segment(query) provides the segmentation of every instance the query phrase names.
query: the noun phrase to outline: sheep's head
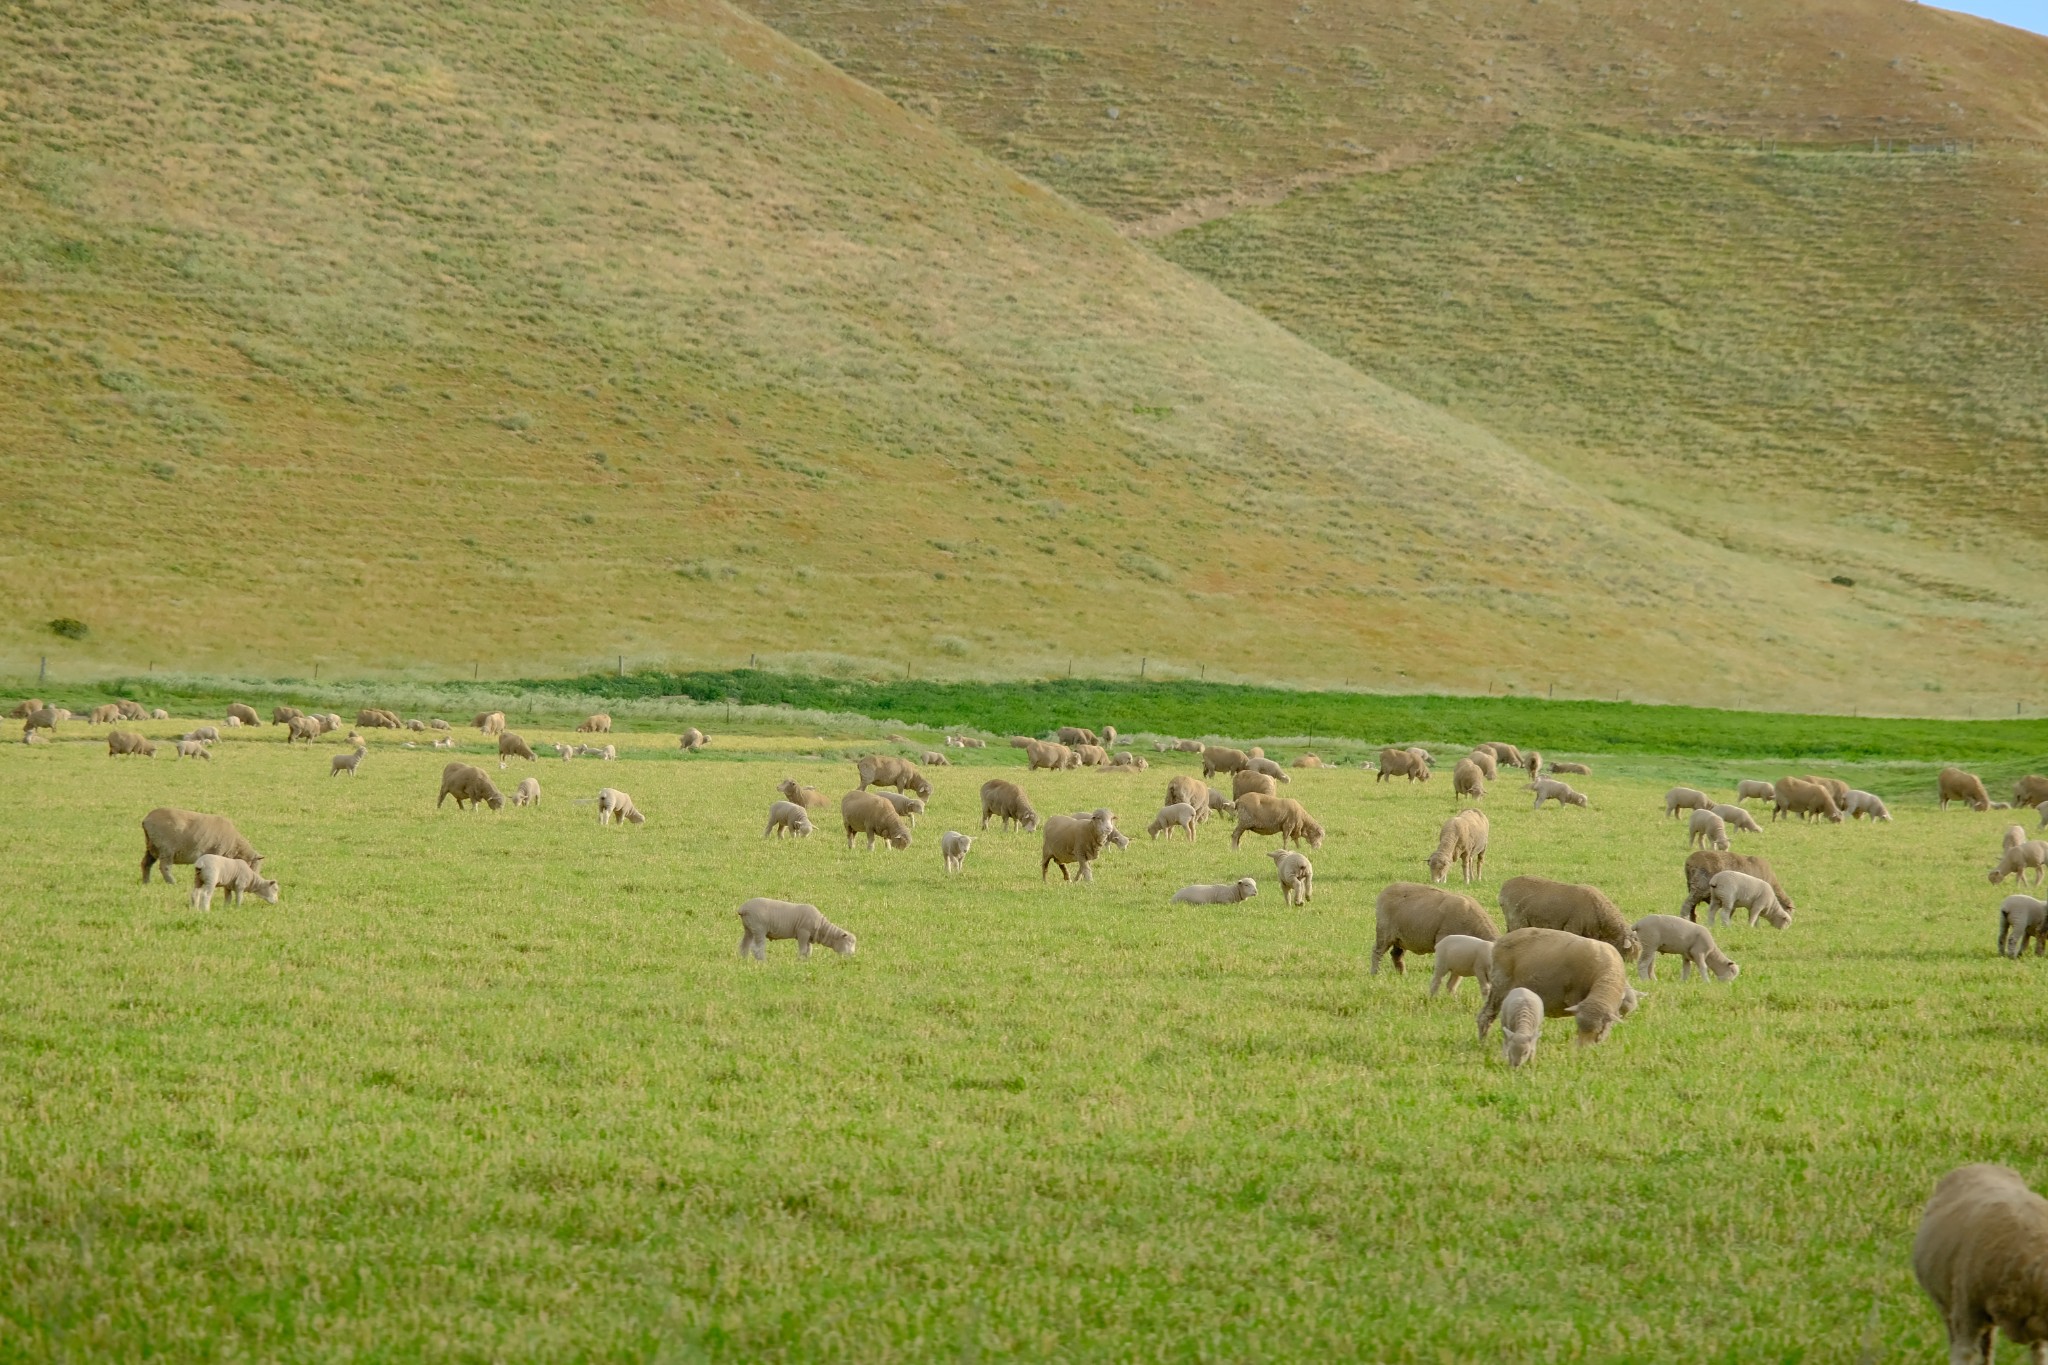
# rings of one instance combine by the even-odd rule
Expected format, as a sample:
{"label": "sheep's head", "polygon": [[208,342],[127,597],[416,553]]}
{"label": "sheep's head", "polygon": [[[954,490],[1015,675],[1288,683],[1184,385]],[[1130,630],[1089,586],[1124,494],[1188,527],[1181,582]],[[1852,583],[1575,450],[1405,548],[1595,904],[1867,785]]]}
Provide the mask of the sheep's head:
{"label": "sheep's head", "polygon": [[252,884],[251,890],[267,903],[276,904],[279,898],[279,883],[275,880],[269,880],[258,878]]}
{"label": "sheep's head", "polygon": [[1235,885],[1239,901],[1255,898],[1258,889],[1256,879],[1248,877],[1238,879]]}
{"label": "sheep's head", "polygon": [[1618,949],[1625,963],[1632,963],[1637,962],[1641,956],[1642,946],[1639,936],[1632,930],[1627,931]]}
{"label": "sheep's head", "polygon": [[491,809],[498,811],[503,810],[504,797],[494,790],[485,798]]}
{"label": "sheep's head", "polygon": [[1321,825],[1311,818],[1304,818],[1302,824],[1302,837],[1306,838],[1312,849],[1320,849],[1325,833]]}
{"label": "sheep's head", "polygon": [[1433,883],[1443,883],[1447,881],[1447,872],[1450,860],[1448,852],[1440,850],[1431,855],[1425,860],[1431,872]]}
{"label": "sheep's head", "polygon": [[833,951],[843,956],[855,955],[857,949],[856,936],[850,932],[835,927],[828,936],[821,938]]}
{"label": "sheep's head", "polygon": [[1604,1041],[1619,1016],[1605,1005],[1589,999],[1565,1008],[1565,1012],[1575,1018],[1578,1027],[1576,1042],[1581,1045],[1593,1045]]}
{"label": "sheep's head", "polygon": [[643,825],[646,821],[646,817],[634,807],[628,806],[623,813],[625,819],[636,825]]}
{"label": "sheep's head", "polygon": [[1715,979],[1724,983],[1734,980],[1739,974],[1739,965],[1728,959],[1724,953],[1717,949],[1708,954],[1706,961],[1707,969]]}
{"label": "sheep's head", "polygon": [[887,836],[887,842],[895,849],[899,851],[907,850],[912,845],[912,835],[910,831],[899,824],[894,832]]}
{"label": "sheep's head", "polygon": [[1035,812],[1027,810],[1020,819],[1020,825],[1024,832],[1029,833],[1036,832],[1038,828],[1038,818]]}
{"label": "sheep's head", "polygon": [[924,799],[912,798],[905,802],[905,809],[911,814],[923,814],[926,810],[926,805]]}
{"label": "sheep's head", "polygon": [[1503,1029],[1504,1060],[1510,1068],[1518,1068],[1534,1058],[1540,1036],[1540,1027],[1521,1034]]}

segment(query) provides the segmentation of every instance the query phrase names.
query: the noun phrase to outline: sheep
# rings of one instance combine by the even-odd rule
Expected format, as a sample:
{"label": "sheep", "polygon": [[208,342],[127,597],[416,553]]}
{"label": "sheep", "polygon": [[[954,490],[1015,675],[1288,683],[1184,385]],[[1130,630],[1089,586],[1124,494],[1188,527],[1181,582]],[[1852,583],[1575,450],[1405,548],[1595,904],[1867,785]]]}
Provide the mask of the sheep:
{"label": "sheep", "polygon": [[1468,796],[1475,800],[1483,799],[1485,792],[1484,770],[1468,757],[1458,761],[1454,769],[1454,799],[1461,799]]}
{"label": "sheep", "polygon": [[1731,870],[1742,872],[1768,882],[1778,903],[1789,913],[1795,909],[1793,900],[1777,880],[1768,858],[1715,851],[1699,851],[1689,855],[1684,865],[1687,884],[1687,893],[1677,912],[1682,918],[1693,919],[1697,906],[1709,899],[1711,878],[1719,872]]}
{"label": "sheep", "polygon": [[452,734],[433,741],[431,747],[438,750],[452,750],[457,746]]}
{"label": "sheep", "polygon": [[1100,807],[1087,817],[1054,815],[1045,824],[1042,838],[1041,881],[1047,880],[1050,866],[1056,863],[1061,867],[1064,882],[1069,879],[1067,868],[1070,863],[1077,865],[1074,881],[1092,881],[1092,864],[1116,831],[1113,812]]}
{"label": "sheep", "polygon": [[287,744],[302,740],[310,745],[325,730],[319,717],[295,716],[287,720]]}
{"label": "sheep", "polygon": [[258,714],[254,709],[245,703],[236,702],[227,706],[226,717],[231,722],[251,726],[258,726],[262,723]]}
{"label": "sheep", "polygon": [[1577,1024],[1577,1041],[1584,1046],[1600,1043],[1631,1006],[1632,992],[1626,980],[1624,960],[1611,944],[1555,929],[1531,927],[1512,930],[1494,943],[1487,995],[1478,1016],[1478,1033],[1482,1042],[1512,991],[1523,986],[1541,998],[1545,1017],[1573,1016]]}
{"label": "sheep", "polygon": [[1797,813],[1803,822],[1819,815],[1831,823],[1842,823],[1843,817],[1832,791],[1821,782],[1788,776],[1775,784],[1773,820],[1782,819],[1788,813]]}
{"label": "sheep", "polygon": [[1493,742],[1483,746],[1491,751],[1499,764],[1512,768],[1523,768],[1523,759],[1517,747],[1512,744]]}
{"label": "sheep", "polygon": [[169,711],[163,708],[155,708],[150,711],[149,715],[149,719],[156,721],[167,721],[171,719]]}
{"label": "sheep", "polygon": [[1102,747],[1092,744],[1081,744],[1072,747],[1078,764],[1085,767],[1095,767],[1106,766],[1108,762],[1108,753]]}
{"label": "sheep", "polygon": [[2036,808],[2044,802],[2048,802],[2048,776],[2029,774],[2016,780],[2013,790],[2012,805],[2017,808]]}
{"label": "sheep", "polygon": [[537,778],[529,776],[521,781],[515,789],[512,799],[514,807],[539,806],[541,798],[541,786]]}
{"label": "sheep", "polygon": [[1247,795],[1235,802],[1236,825],[1231,840],[1233,850],[1238,848],[1244,834],[1279,835],[1284,843],[1292,842],[1297,848],[1304,839],[1312,849],[1320,849],[1324,836],[1323,827],[1310,816],[1299,801],[1275,796]]}
{"label": "sheep", "polygon": [[2048,1258],[2041,1250],[2048,1242],[2048,1202],[2032,1191],[2017,1172],[1999,1164],[1969,1164],[1951,1171],[1936,1184],[1913,1243],[1912,1260],[1915,1277],[1934,1303],[1947,1331],[1951,1365],[1992,1361],[1995,1332],[2002,1331],[2009,1341],[2030,1346],[2035,1365],[2048,1359]]}
{"label": "sheep", "polygon": [[841,799],[842,821],[849,851],[853,848],[856,836],[865,834],[867,838],[866,848],[871,851],[877,837],[884,839],[891,847],[899,851],[909,849],[913,835],[891,803],[878,794],[860,791],[850,791]]}
{"label": "sheep", "polygon": [[1590,885],[1564,883],[1531,876],[1519,876],[1504,882],[1498,898],[1508,930],[1535,927],[1565,931],[1611,945],[1625,962],[1636,962],[1642,946],[1620,911],[1602,891]]}
{"label": "sheep", "polygon": [[1201,905],[1234,904],[1253,898],[1257,893],[1257,884],[1254,878],[1244,877],[1233,883],[1189,885],[1176,892],[1170,903]]}
{"label": "sheep", "polygon": [[771,803],[763,837],[773,836],[780,838],[786,834],[791,837],[799,838],[808,837],[814,829],[805,806],[791,801],[781,800]]}
{"label": "sheep", "polygon": [[1702,976],[1723,982],[1734,981],[1740,970],[1717,946],[1708,927],[1675,916],[1654,914],[1640,919],[1632,926],[1644,950],[1638,962],[1638,975],[1645,980],[1654,980],[1655,960],[1659,953],[1678,955],[1682,958],[1681,981],[1689,979],[1696,967]]}
{"label": "sheep", "polygon": [[216,890],[227,890],[230,903],[239,906],[244,892],[252,892],[267,903],[276,904],[279,898],[279,886],[276,880],[263,878],[257,867],[244,860],[213,853],[203,853],[194,858],[194,882],[188,903],[195,909],[209,912]]}
{"label": "sheep", "polygon": [[1083,727],[1065,726],[1057,729],[1051,738],[1066,746],[1095,745],[1099,744],[1099,738],[1095,731]]}
{"label": "sheep", "polygon": [[486,735],[494,735],[502,732],[505,726],[505,714],[501,711],[488,711],[479,713],[473,718],[472,725]]}
{"label": "sheep", "polygon": [[555,743],[550,746],[557,752],[559,758],[566,762],[577,756],[580,750],[578,745]]}
{"label": "sheep", "polygon": [[1790,911],[1780,903],[1770,882],[1760,877],[1733,870],[1716,872],[1710,880],[1707,923],[1709,927],[1718,920],[1733,923],[1735,909],[1750,910],[1749,926],[1754,928],[1761,917],[1780,930],[1790,923]]}
{"label": "sheep", "polygon": [[1843,779],[1809,774],[1802,776],[1801,780],[1825,787],[1838,806],[1844,802],[1850,789]]}
{"label": "sheep", "polygon": [[1197,837],[1195,807],[1184,802],[1162,806],[1148,827],[1148,833],[1154,841],[1163,831],[1171,839],[1173,831],[1177,829],[1185,832],[1192,843]]}
{"label": "sheep", "polygon": [[1039,769],[1060,770],[1078,766],[1078,759],[1073,750],[1062,744],[1032,739],[1026,741],[1024,746],[1027,757],[1027,771],[1034,771]]}
{"label": "sheep", "polygon": [[210,752],[205,741],[189,740],[178,740],[176,744],[177,757],[181,759],[194,758],[210,761]]}
{"label": "sheep", "polygon": [[1938,807],[1945,811],[1951,801],[1963,801],[1979,812],[1991,809],[1991,803],[1981,780],[1976,776],[1956,767],[1951,766],[1942,768],[1938,776]]}
{"label": "sheep", "polygon": [[611,733],[613,726],[612,717],[607,713],[600,712],[589,715],[576,727],[576,733]]}
{"label": "sheep", "polygon": [[179,738],[189,740],[198,740],[210,743],[220,742],[219,728],[209,725],[194,728]]}
{"label": "sheep", "polygon": [[368,728],[379,728],[397,730],[404,729],[403,721],[395,712],[381,708],[364,708],[359,710],[356,724]]}
{"label": "sheep", "polygon": [[795,939],[799,958],[808,959],[813,943],[822,945],[843,956],[852,956],[857,948],[855,935],[831,923],[814,905],[763,898],[753,898],[743,903],[736,911],[744,927],[738,955],[765,962],[765,943],[770,940]]}
{"label": "sheep", "polygon": [[136,732],[114,731],[109,734],[107,743],[109,756],[129,755],[153,758],[156,751],[155,743]]}
{"label": "sheep", "polygon": [[1116,727],[1112,725],[1105,725],[1102,730],[1099,742],[1102,747],[1111,749],[1115,746],[1118,735]]}
{"label": "sheep", "polygon": [[925,766],[944,767],[951,766],[951,761],[942,751],[924,750],[918,761]]}
{"label": "sheep", "polygon": [[1665,796],[1667,817],[1675,819],[1680,810],[1710,809],[1716,803],[1707,794],[1697,789],[1682,786],[1670,789]]}
{"label": "sheep", "polygon": [[1498,781],[1498,761],[1490,748],[1482,746],[1476,748],[1461,761],[1459,767],[1468,762],[1476,767],[1486,781]]}
{"label": "sheep", "polygon": [[1713,807],[1712,813],[1721,819],[1725,825],[1747,832],[1762,833],[1761,828],[1750,813],[1745,808],[1738,805],[1719,804]]}
{"label": "sheep", "polygon": [[1548,771],[1553,774],[1590,775],[1591,769],[1587,764],[1580,762],[1562,762],[1553,760],[1548,766]]}
{"label": "sheep", "polygon": [[25,731],[22,737],[22,743],[26,745],[41,745],[51,743],[49,737],[36,730],[31,729]]}
{"label": "sheep", "polygon": [[482,769],[461,762],[451,762],[444,767],[440,791],[436,804],[437,811],[448,796],[455,796],[459,809],[467,808],[473,810],[487,802],[493,811],[503,810],[504,798]]}
{"label": "sheep", "polygon": [[214,854],[237,859],[258,869],[263,860],[227,817],[161,806],[149,812],[141,822],[146,848],[141,862],[142,882],[147,885],[153,865],[160,867],[163,882],[171,883],[173,864],[194,864],[199,856]]}
{"label": "sheep", "polygon": [[1277,796],[1277,785],[1269,775],[1248,770],[1241,770],[1233,774],[1232,792],[1233,800],[1249,795]]}
{"label": "sheep", "polygon": [[1225,746],[1205,746],[1200,749],[1202,761],[1202,777],[1206,779],[1221,773],[1237,773],[1245,770],[1250,762],[1250,756],[1238,749]]}
{"label": "sheep", "polygon": [[1405,776],[1411,781],[1429,781],[1430,773],[1426,759],[1419,759],[1413,750],[1384,747],[1380,752],[1376,783],[1386,781],[1395,776]]}
{"label": "sheep", "polygon": [[2023,826],[2019,824],[2013,824],[2008,826],[2002,834],[2001,843],[2001,852],[2008,852],[2026,841],[2026,833]]}
{"label": "sheep", "polygon": [[[2032,840],[2006,850],[1997,865],[1988,872],[1988,879],[1994,886],[2010,875],[2021,885],[2039,885],[2048,873],[2048,842]],[[2035,874],[2030,884],[2026,874],[2031,869]]]}
{"label": "sheep", "polygon": [[1291,784],[1291,779],[1283,768],[1276,762],[1261,755],[1248,759],[1246,771],[1260,773],[1281,784]]}
{"label": "sheep", "polygon": [[[1532,1060],[1538,1048],[1545,1011],[1541,997],[1527,987],[1515,987],[1505,998],[1499,1016],[1502,1024],[1504,1062],[1513,1070]],[[1491,951],[1488,947],[1488,970],[1490,975]]]}
{"label": "sheep", "polygon": [[889,803],[901,817],[905,818],[907,824],[914,828],[916,816],[925,813],[926,803],[922,799],[891,791],[878,790],[873,793]]}
{"label": "sheep", "polygon": [[443,719],[437,718],[432,718],[427,723],[427,728],[436,731],[449,731],[451,728],[449,723]]}
{"label": "sheep", "polygon": [[596,796],[599,825],[626,824],[642,825],[646,822],[645,817],[637,808],[630,795],[616,788],[603,787]]}
{"label": "sheep", "polygon": [[1532,809],[1540,809],[1547,801],[1556,800],[1560,806],[1575,806],[1581,808],[1589,808],[1588,798],[1564,782],[1546,778],[1537,778],[1529,785],[1535,797]]}
{"label": "sheep", "polygon": [[822,809],[828,804],[827,799],[819,789],[798,783],[792,778],[786,778],[775,788],[786,800],[808,809]]}
{"label": "sheep", "polygon": [[1199,755],[1205,752],[1206,746],[1200,740],[1182,739],[1173,742],[1173,749],[1179,752]]}
{"label": "sheep", "polygon": [[121,719],[119,707],[113,703],[106,703],[93,708],[89,715],[89,723],[95,725],[113,723]]}
{"label": "sheep", "polygon": [[501,761],[501,770],[509,766],[509,760],[513,757],[519,757],[531,761],[538,761],[534,753],[525,740],[515,732],[506,731],[498,734],[498,751]]}
{"label": "sheep", "polygon": [[1454,862],[1460,867],[1464,882],[1468,884],[1481,876],[1490,830],[1489,818],[1475,810],[1464,810],[1442,823],[1437,849],[1425,859],[1430,869],[1433,883],[1441,884],[1447,881],[1448,869]]}
{"label": "sheep", "polygon": [[974,841],[971,837],[957,831],[948,830],[942,835],[940,844],[944,869],[947,873],[964,872],[964,861]]}
{"label": "sheep", "polygon": [[1211,788],[1198,778],[1185,775],[1177,775],[1169,779],[1163,805],[1187,804],[1193,808],[1198,822],[1206,820],[1209,814],[1208,799]]}
{"label": "sheep", "polygon": [[[1107,835],[1107,843],[1115,846],[1120,850],[1128,850],[1131,841],[1120,829],[1112,828]],[[1093,812],[1083,810],[1069,813],[1073,819],[1086,822],[1093,818]]]}
{"label": "sheep", "polygon": [[1523,761],[1522,766],[1532,780],[1538,776],[1543,762],[1541,753],[1533,749],[1523,754]]}
{"label": "sheep", "polygon": [[1319,769],[1325,766],[1320,757],[1313,753],[1305,753],[1292,761],[1291,766],[1297,769]]}
{"label": "sheep", "polygon": [[41,699],[27,699],[18,703],[8,713],[8,719],[23,719],[46,708],[46,703]]}
{"label": "sheep", "polygon": [[294,718],[306,714],[299,708],[287,705],[280,705],[273,708],[271,724],[276,725],[285,724]]}
{"label": "sheep", "polygon": [[2040,819],[2040,828],[2048,828],[2048,802],[2043,802],[2037,809]]}
{"label": "sheep", "polygon": [[1747,779],[1739,781],[1737,786],[1738,802],[1750,799],[1775,800],[1775,787],[1771,782],[1760,780]]}
{"label": "sheep", "polygon": [[1405,974],[1404,959],[1405,953],[1433,954],[1444,937],[1463,934],[1492,943],[1500,935],[1486,912],[1474,898],[1428,885],[1396,881],[1383,889],[1376,900],[1376,937],[1369,974],[1378,974],[1382,956],[1390,953],[1395,973]]}
{"label": "sheep", "polygon": [[1295,906],[1306,905],[1312,898],[1314,868],[1309,859],[1298,851],[1282,849],[1269,850],[1268,855],[1275,862],[1275,873],[1283,891],[1283,903]]}
{"label": "sheep", "polygon": [[1212,812],[1231,816],[1235,811],[1235,802],[1233,798],[1227,797],[1217,788],[1204,786],[1207,793],[1207,809]]}
{"label": "sheep", "polygon": [[1689,846],[1709,846],[1725,852],[1730,846],[1725,820],[1711,809],[1695,809],[1689,818]]}
{"label": "sheep", "polygon": [[1008,832],[1014,823],[1026,833],[1037,832],[1038,816],[1021,786],[1003,779],[991,779],[983,784],[980,790],[982,814],[980,829],[987,830],[990,818],[999,818],[1003,831]]}
{"label": "sheep", "polygon": [[341,717],[334,713],[327,713],[319,717],[321,728],[323,734],[340,728],[343,723]]}
{"label": "sheep", "polygon": [[2027,940],[2034,940],[2037,957],[2048,952],[2048,899],[2037,899],[2023,894],[2006,897],[2000,906],[1998,949],[2005,956],[2016,959],[2023,955]]}
{"label": "sheep", "polygon": [[347,752],[334,755],[330,762],[330,776],[345,775],[353,778],[366,752],[366,747],[358,746]]}
{"label": "sheep", "polygon": [[415,717],[406,719],[405,724],[405,729],[410,732],[423,733],[428,728],[424,720]]}
{"label": "sheep", "polygon": [[43,728],[54,732],[63,717],[63,709],[45,705],[27,713],[24,719],[23,735],[26,736],[36,730]]}
{"label": "sheep", "polygon": [[1435,966],[1428,994],[1433,997],[1442,983],[1448,982],[1445,992],[1454,996],[1461,980],[1468,977],[1476,979],[1483,994],[1491,967],[1492,941],[1470,935],[1450,934],[1437,939],[1435,950]]}
{"label": "sheep", "polygon": [[1143,757],[1126,750],[1117,752],[1110,759],[1109,768],[1117,770],[1144,771],[1149,769],[1149,761]]}

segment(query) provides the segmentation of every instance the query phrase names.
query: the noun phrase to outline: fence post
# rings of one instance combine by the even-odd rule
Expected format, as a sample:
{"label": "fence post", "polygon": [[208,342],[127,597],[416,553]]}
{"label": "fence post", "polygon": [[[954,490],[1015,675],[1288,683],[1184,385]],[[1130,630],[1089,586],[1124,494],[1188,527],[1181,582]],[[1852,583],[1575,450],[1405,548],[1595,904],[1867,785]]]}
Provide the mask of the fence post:
{"label": "fence post", "polygon": [[1141,670],[1140,675],[1142,681],[1144,679],[1148,660],[1141,656]]}
{"label": "fence post", "polygon": [[45,681],[47,672],[47,656],[42,656],[39,668],[39,675],[38,680],[40,684]]}

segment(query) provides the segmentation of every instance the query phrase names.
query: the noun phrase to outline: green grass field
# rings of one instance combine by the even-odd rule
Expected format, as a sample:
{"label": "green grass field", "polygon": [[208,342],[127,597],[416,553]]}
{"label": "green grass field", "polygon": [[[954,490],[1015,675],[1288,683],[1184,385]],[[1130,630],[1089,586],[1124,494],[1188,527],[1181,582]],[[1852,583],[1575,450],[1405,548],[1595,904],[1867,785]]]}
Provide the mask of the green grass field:
{"label": "green grass field", "polygon": [[[1918,1206],[1940,1171],[1981,1158],[2048,1175],[2030,1053],[2042,963],[1996,958],[1989,866],[2007,814],[1935,813],[1923,769],[1881,764],[1827,768],[1891,801],[1891,826],[1769,827],[1736,846],[1768,853],[1802,908],[1788,931],[1722,929],[1739,981],[1680,985],[1667,965],[1642,1011],[1589,1051],[1553,1020],[1535,1064],[1513,1076],[1473,1035],[1474,998],[1426,1000],[1426,973],[1367,975],[1375,894],[1416,875],[1452,800],[1448,781],[1377,786],[1358,769],[1298,773],[1289,789],[1328,825],[1312,906],[1168,907],[1178,885],[1269,872],[1264,840],[1148,844],[1141,833],[1171,773],[1031,775],[1008,748],[961,756],[904,855],[759,838],[774,782],[793,774],[836,795],[881,726],[803,733],[790,723],[686,759],[663,733],[622,734],[620,762],[540,763],[541,807],[468,816],[431,806],[444,756],[378,733],[356,780],[326,777],[334,742],[290,751],[275,730],[231,734],[210,763],[110,758],[86,726],[48,747],[0,746],[0,824],[10,831],[0,1007],[1,1356],[19,1359],[966,1359],[1003,1355],[1097,1359],[1889,1360],[1938,1356],[1941,1333],[1905,1262]],[[1783,774],[1728,760],[1593,756],[1592,810],[1530,812],[1511,781],[1495,786],[1484,904],[1517,872],[1598,882],[1633,916],[1676,907],[1685,845],[1657,799],[1665,785]],[[181,885],[137,885],[140,815],[160,803],[231,813],[284,884],[282,903],[190,911]],[[986,834],[958,878],[941,874],[936,833],[974,827],[979,782],[996,771],[1024,779],[1042,813],[1108,804],[1139,837],[1085,885],[1040,884],[1034,836]],[[735,905],[756,893],[811,900],[860,937],[858,956],[738,962]],[[570,799],[611,783],[634,793],[650,823],[611,831]]]}

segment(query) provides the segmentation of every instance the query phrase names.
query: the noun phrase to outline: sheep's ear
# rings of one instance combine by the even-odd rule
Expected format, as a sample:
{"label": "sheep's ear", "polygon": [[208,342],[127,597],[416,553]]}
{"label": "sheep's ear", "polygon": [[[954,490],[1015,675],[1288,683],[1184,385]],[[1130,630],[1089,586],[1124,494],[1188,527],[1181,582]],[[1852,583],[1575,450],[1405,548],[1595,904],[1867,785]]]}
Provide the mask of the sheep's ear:
{"label": "sheep's ear", "polygon": [[1569,1015],[1576,1015],[1579,1008],[1579,1004],[1574,1004],[1565,1007],[1564,1012]]}

